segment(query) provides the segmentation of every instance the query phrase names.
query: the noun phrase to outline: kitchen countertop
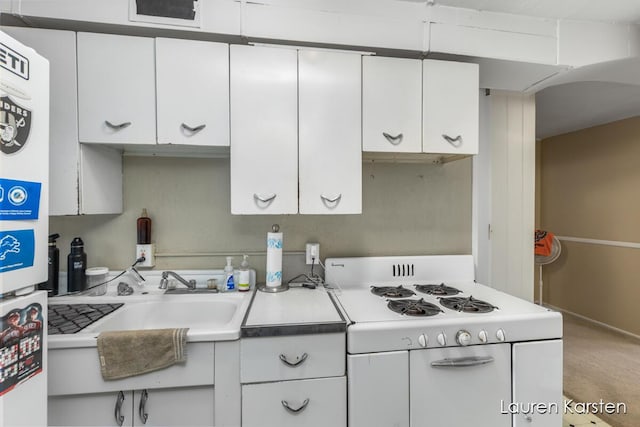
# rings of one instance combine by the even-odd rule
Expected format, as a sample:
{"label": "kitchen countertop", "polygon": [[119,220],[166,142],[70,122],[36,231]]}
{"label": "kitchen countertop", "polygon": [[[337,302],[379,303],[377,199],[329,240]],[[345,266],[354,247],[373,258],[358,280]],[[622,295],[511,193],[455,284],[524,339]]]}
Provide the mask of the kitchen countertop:
{"label": "kitchen countertop", "polygon": [[322,287],[311,289],[293,285],[289,290],[278,293],[268,293],[254,290],[252,301],[241,328],[241,337],[260,337],[340,332],[346,332],[346,321],[338,309],[333,297]]}

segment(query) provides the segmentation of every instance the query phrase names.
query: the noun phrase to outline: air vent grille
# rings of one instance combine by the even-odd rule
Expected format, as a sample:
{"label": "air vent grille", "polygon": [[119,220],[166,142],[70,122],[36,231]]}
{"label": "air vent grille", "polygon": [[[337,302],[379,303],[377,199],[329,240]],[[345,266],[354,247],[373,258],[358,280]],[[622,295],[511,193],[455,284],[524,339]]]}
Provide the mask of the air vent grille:
{"label": "air vent grille", "polygon": [[392,266],[393,272],[393,277],[410,277],[414,276],[414,264],[395,264]]}

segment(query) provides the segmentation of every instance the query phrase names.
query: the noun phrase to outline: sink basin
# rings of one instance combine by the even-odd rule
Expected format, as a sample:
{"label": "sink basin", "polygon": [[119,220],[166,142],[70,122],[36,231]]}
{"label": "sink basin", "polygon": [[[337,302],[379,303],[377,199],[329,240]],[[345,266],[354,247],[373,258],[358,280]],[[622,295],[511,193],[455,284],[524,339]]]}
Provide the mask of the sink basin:
{"label": "sink basin", "polygon": [[123,330],[174,328],[204,329],[209,330],[223,328],[232,322],[239,306],[237,301],[207,299],[207,300],[169,301],[152,301],[127,304],[115,312],[87,328],[89,330],[97,332]]}

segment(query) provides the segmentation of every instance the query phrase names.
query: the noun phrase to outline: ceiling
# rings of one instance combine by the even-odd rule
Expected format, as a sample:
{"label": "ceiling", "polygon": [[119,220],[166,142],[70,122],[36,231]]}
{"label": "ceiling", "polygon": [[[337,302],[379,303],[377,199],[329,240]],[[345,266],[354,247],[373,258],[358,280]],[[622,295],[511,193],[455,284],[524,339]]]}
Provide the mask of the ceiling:
{"label": "ceiling", "polygon": [[[563,70],[535,87],[536,95],[536,138],[541,139],[622,119],[640,115],[640,57],[601,63],[568,70]],[[553,19],[564,19],[622,23],[640,25],[640,0],[441,0],[401,0],[428,4],[530,16]],[[509,79],[514,85],[513,90],[525,90],[519,87],[517,77],[526,77],[536,72],[543,74],[548,71],[542,68],[531,69],[522,63],[520,69],[514,68],[513,77],[500,75],[501,83]]]}
{"label": "ceiling", "polygon": [[419,3],[432,3],[438,5],[470,9],[539,17],[546,18],[631,23],[640,24],[640,1],[636,0],[401,0]]}

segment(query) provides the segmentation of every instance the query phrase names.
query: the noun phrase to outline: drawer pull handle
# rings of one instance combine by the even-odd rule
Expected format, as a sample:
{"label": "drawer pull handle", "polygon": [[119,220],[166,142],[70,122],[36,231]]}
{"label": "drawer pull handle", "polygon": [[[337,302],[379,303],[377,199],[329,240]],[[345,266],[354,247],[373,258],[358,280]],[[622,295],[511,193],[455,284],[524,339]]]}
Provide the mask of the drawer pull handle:
{"label": "drawer pull handle", "polygon": [[121,390],[118,394],[114,412],[114,416],[117,424],[118,426],[122,426],[125,419],[126,418],[122,415],[121,415],[123,400],[124,402],[125,398],[124,394]]}
{"label": "drawer pull handle", "polygon": [[445,134],[441,136],[449,143],[454,147],[457,148],[461,147],[463,143],[462,136],[460,135],[456,136],[455,138]]}
{"label": "drawer pull handle", "polygon": [[431,362],[431,366],[435,368],[453,368],[466,367],[477,366],[486,364],[494,362],[494,358],[490,356],[484,357],[477,356],[475,357],[465,357],[449,359],[450,358],[435,361]]}
{"label": "drawer pull handle", "polygon": [[148,419],[148,414],[146,410],[146,403],[148,399],[148,392],[145,388],[142,392],[140,399],[139,410],[139,416],[143,424],[147,424],[146,423]]}
{"label": "drawer pull handle", "polygon": [[307,406],[309,403],[309,398],[305,399],[301,406],[299,408],[295,409],[290,406],[287,401],[283,400],[281,402],[284,408],[289,412],[293,414],[297,414],[304,410]]}
{"label": "drawer pull handle", "polygon": [[186,130],[187,130],[193,134],[194,134],[202,130],[206,127],[206,124],[204,124],[194,127],[188,126],[187,124],[183,123],[182,122],[181,127]]}
{"label": "drawer pull handle", "polygon": [[300,365],[308,358],[308,354],[307,353],[303,353],[295,362],[290,362],[285,355],[281,354],[279,356],[280,360],[286,365],[290,367],[296,367]]}
{"label": "drawer pull handle", "polygon": [[114,124],[107,120],[105,120],[105,124],[110,128],[114,130],[120,130],[125,128],[131,125],[133,123],[129,122],[125,122],[118,124]]}
{"label": "drawer pull handle", "polygon": [[402,142],[403,136],[402,132],[396,136],[392,136],[391,134],[384,132],[383,131],[383,135],[387,140],[387,141],[393,145],[398,145]]}

